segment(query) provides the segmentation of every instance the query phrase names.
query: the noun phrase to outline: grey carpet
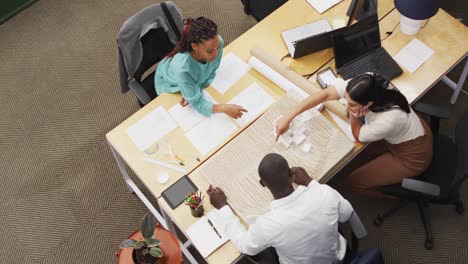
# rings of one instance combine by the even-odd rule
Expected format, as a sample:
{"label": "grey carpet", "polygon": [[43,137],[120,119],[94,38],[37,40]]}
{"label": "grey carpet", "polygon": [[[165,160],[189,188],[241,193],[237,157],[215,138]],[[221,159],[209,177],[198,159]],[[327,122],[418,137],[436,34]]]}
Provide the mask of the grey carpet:
{"label": "grey carpet", "polygon": [[[0,187],[0,247],[1,263],[116,263],[114,253],[122,239],[139,227],[139,222],[146,210],[137,197],[128,192],[105,140],[105,134],[137,110],[136,102],[132,94],[120,95],[118,84],[115,37],[122,23],[135,12],[155,2],[147,0],[128,1],[42,0],[0,26],[0,162],[2,183]],[[409,207],[377,229],[370,224],[376,210],[388,205],[384,202],[352,198],[340,176],[331,183],[351,200],[360,213],[371,233],[362,243],[363,247],[376,246],[382,249],[388,263],[463,263],[467,259],[468,245],[467,215],[457,215],[451,207],[435,205],[432,209],[435,245],[434,251],[423,250],[422,230],[415,208]],[[239,0],[179,0],[175,3],[181,8],[185,16],[209,16],[219,23],[221,33],[228,44],[256,22],[244,14]],[[468,96],[462,94],[453,109],[453,117],[442,126],[445,133],[453,133],[454,120],[467,108]],[[423,100],[441,102],[447,102],[451,92],[441,84],[434,88]],[[455,69],[452,74],[457,75],[461,69]]]}

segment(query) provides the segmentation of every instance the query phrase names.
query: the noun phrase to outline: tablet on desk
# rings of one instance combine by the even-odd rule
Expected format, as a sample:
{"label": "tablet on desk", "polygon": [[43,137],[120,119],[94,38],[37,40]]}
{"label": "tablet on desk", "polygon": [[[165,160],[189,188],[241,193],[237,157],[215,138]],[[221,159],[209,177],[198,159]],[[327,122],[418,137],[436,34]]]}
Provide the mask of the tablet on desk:
{"label": "tablet on desk", "polygon": [[166,201],[172,209],[174,209],[182,203],[185,199],[188,194],[188,193],[192,193],[198,190],[197,186],[189,179],[187,175],[185,175],[166,189],[166,190],[162,192],[162,196]]}

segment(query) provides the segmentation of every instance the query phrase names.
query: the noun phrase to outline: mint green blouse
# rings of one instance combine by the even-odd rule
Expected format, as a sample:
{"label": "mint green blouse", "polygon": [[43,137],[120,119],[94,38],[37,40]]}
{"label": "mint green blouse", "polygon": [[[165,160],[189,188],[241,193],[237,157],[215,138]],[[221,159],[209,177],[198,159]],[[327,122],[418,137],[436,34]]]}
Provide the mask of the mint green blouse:
{"label": "mint green blouse", "polygon": [[212,103],[204,98],[202,90],[210,84],[213,80],[219,67],[224,46],[224,42],[220,35],[219,38],[220,41],[218,55],[214,61],[205,63],[201,63],[192,58],[189,52],[178,53],[171,58],[164,58],[158,65],[155,76],[155,85],[157,94],[168,93],[174,93],[181,92],[186,101],[202,114],[208,116],[212,114]]}

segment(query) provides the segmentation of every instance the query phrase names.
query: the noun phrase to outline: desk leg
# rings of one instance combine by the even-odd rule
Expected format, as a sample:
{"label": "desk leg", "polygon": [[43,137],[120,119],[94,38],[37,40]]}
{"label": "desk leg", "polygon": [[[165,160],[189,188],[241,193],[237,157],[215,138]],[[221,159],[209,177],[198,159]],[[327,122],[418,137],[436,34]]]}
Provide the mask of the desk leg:
{"label": "desk leg", "polygon": [[446,76],[444,76],[442,77],[442,81],[447,85],[454,90],[453,94],[450,101],[453,105],[456,102],[460,92],[462,88],[468,73],[468,60],[467,60],[464,67],[463,71],[457,83],[456,83]]}
{"label": "desk leg", "polygon": [[[156,218],[159,223],[166,229],[172,233],[177,236],[174,225],[165,211],[160,207],[165,217],[163,218],[156,209],[131,179],[128,174],[127,170],[126,170],[124,162],[120,155],[114,149],[110,143],[109,145],[113,155],[115,159],[124,178],[126,184],[130,191],[131,192],[136,194],[148,209]],[[193,264],[197,264],[198,263],[187,249],[187,247],[191,245],[191,243],[186,243],[187,245],[183,244],[178,238],[181,248],[182,252],[187,259]],[[168,219],[169,223],[164,219]]]}
{"label": "desk leg", "polygon": [[133,193],[135,191],[128,185],[128,181],[132,181],[131,180],[125,167],[125,164],[122,158],[121,157],[109,142],[110,149],[117,163],[125,182],[126,183],[129,190],[129,191]]}

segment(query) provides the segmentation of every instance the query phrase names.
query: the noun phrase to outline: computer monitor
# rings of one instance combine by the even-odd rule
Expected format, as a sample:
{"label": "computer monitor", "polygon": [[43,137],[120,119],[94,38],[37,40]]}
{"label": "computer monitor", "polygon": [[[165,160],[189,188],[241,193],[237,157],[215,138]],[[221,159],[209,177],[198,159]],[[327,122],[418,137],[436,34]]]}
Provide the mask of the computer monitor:
{"label": "computer monitor", "polygon": [[349,17],[347,24],[348,27],[352,24],[353,20],[357,20],[358,21],[362,19],[371,15],[377,14],[377,0],[352,0],[352,1],[347,11],[347,14]]}

